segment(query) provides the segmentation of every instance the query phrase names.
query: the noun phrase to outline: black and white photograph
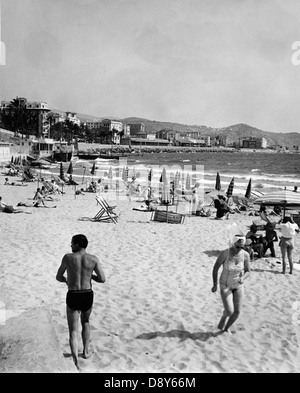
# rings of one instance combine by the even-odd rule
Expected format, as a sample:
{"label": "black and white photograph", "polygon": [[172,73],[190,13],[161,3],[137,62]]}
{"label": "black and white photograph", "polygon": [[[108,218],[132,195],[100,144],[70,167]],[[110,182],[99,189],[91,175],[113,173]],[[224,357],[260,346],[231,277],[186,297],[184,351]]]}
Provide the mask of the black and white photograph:
{"label": "black and white photograph", "polygon": [[0,373],[62,373],[100,374],[99,387],[139,389],[152,388],[201,388],[199,375],[237,373],[300,373],[300,3],[296,0],[0,0]]}

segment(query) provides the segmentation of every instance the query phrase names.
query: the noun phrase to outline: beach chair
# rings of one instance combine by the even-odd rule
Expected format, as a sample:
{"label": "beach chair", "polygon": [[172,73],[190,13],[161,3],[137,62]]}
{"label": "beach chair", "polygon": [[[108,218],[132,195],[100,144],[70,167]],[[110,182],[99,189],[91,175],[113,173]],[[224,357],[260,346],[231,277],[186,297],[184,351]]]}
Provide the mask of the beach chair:
{"label": "beach chair", "polygon": [[100,195],[95,197],[98,206],[98,204],[100,205],[100,209],[93,219],[95,221],[99,221],[112,222],[116,224],[117,224],[118,219],[118,215],[113,210],[117,207],[115,206],[110,206],[104,198]]}
{"label": "beach chair", "polygon": [[184,223],[185,217],[184,215],[176,212],[172,212],[160,210],[156,209],[158,210],[153,211],[150,220],[153,221],[163,222],[175,224],[180,224]]}

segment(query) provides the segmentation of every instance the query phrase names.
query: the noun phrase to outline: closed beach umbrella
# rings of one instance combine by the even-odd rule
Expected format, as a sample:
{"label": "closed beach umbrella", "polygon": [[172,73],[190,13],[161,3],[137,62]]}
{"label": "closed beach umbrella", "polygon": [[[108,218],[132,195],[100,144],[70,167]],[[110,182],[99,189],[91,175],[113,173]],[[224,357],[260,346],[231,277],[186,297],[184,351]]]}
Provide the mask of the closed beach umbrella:
{"label": "closed beach umbrella", "polygon": [[135,181],[137,176],[136,173],[135,167],[134,166],[132,176],[132,180]]}
{"label": "closed beach umbrella", "polygon": [[124,167],[123,166],[122,176],[122,180],[125,182],[129,181],[128,180],[128,168]]}
{"label": "closed beach umbrella", "polygon": [[190,190],[191,188],[191,181],[189,173],[188,173],[186,177],[186,190]]}
{"label": "closed beach umbrella", "polygon": [[71,160],[68,168],[67,173],[68,174],[72,174],[73,172],[73,167],[72,162]]}
{"label": "closed beach umbrella", "polygon": [[218,191],[222,190],[221,189],[221,184],[219,172],[217,172],[216,179],[215,189]]}
{"label": "closed beach umbrella", "polygon": [[233,177],[230,183],[226,192],[226,194],[228,198],[232,196],[233,192],[234,184],[234,177]]}
{"label": "closed beach umbrella", "polygon": [[162,187],[162,203],[167,205],[171,203],[170,185],[167,176],[166,170],[167,169],[163,168],[162,175],[161,174],[163,186]]}
{"label": "closed beach umbrella", "polygon": [[271,193],[265,194],[261,196],[254,201],[254,204],[263,204],[266,206],[279,206],[283,208],[284,212],[283,216],[285,216],[285,211],[290,209],[291,210],[299,210],[300,206],[300,194],[287,190],[281,190]]}
{"label": "closed beach umbrella", "polygon": [[112,184],[113,174],[112,167],[110,167],[109,169],[108,176],[109,180],[110,178],[110,186],[112,189]]}
{"label": "closed beach umbrella", "polygon": [[245,196],[248,200],[251,196],[251,179],[250,177],[247,188],[245,195]]}
{"label": "closed beach umbrella", "polygon": [[92,177],[92,182],[93,180],[93,176],[95,175],[96,169],[96,165],[94,161],[91,171]]}
{"label": "closed beach umbrella", "polygon": [[60,175],[59,176],[61,180],[65,180],[64,171],[63,164],[61,161],[60,166]]}
{"label": "closed beach umbrella", "polygon": [[91,172],[90,172],[92,175],[93,177],[95,175],[96,165],[95,167],[95,162],[94,162],[91,169]]}
{"label": "closed beach umbrella", "polygon": [[151,168],[148,173],[148,183],[151,184],[152,178],[152,168]]}
{"label": "closed beach umbrella", "polygon": [[180,179],[180,173],[181,172],[177,171],[174,178],[174,186],[175,190],[179,187]]}

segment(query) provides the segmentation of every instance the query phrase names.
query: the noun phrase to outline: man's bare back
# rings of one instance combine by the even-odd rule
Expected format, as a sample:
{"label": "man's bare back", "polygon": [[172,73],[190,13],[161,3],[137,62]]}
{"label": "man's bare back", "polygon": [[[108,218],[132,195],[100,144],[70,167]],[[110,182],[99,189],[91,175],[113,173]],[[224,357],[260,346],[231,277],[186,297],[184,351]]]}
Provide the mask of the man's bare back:
{"label": "man's bare back", "polygon": [[[86,253],[86,249],[88,241],[85,235],[80,234],[72,237],[71,245],[72,249],[72,253],[68,253],[63,256],[61,264],[56,275],[56,279],[60,282],[68,284],[68,290],[66,298],[68,326],[69,326],[71,353],[76,367],[79,368],[78,361],[78,320],[80,313],[81,315],[83,350],[83,358],[87,359],[90,355],[88,349],[90,334],[89,318],[92,310],[94,294],[92,289],[91,280],[101,283],[105,283],[105,276],[97,256]],[[67,278],[63,275],[67,271]]]}
{"label": "man's bare back", "polygon": [[[91,289],[91,281],[92,279],[100,283],[105,283],[105,278],[104,273],[100,265],[98,258],[94,255],[86,253],[85,248],[81,248],[77,245],[72,242],[72,253],[65,254],[62,260],[61,265],[57,273],[56,279],[61,282],[66,282],[69,290],[86,290]],[[64,276],[65,271],[67,271],[67,280]],[[92,273],[95,272],[95,275]]]}

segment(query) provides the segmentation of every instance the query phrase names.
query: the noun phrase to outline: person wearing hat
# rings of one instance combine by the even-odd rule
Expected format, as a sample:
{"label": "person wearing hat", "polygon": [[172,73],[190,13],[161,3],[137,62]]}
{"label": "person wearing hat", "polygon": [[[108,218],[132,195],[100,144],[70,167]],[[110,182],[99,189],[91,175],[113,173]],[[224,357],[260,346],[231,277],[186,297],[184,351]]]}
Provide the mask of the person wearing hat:
{"label": "person wearing hat", "polygon": [[244,250],[245,242],[245,236],[241,234],[238,234],[233,236],[227,249],[221,251],[214,265],[212,274],[213,282],[212,292],[215,293],[218,287],[218,270],[222,265],[223,269],[219,279],[220,291],[224,309],[223,313],[218,325],[219,329],[225,332],[229,332],[229,329],[239,317],[241,310],[244,297],[244,280],[249,277],[250,271],[250,258],[248,252]]}

